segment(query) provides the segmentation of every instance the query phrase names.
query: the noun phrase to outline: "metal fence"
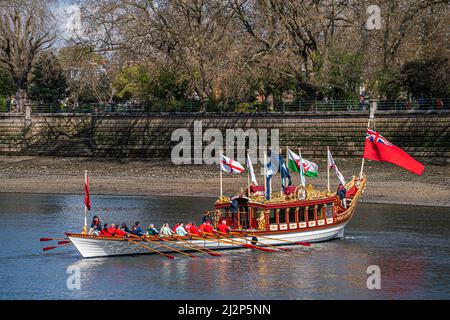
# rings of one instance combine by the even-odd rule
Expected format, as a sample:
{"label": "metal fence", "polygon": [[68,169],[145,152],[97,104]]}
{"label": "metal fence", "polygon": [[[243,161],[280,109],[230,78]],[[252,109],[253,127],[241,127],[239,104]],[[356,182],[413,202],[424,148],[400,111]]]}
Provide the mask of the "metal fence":
{"label": "metal fence", "polygon": [[[310,101],[300,100],[293,102],[282,102],[271,104],[257,101],[253,102],[213,102],[209,101],[202,105],[199,101],[172,101],[152,103],[143,105],[131,104],[82,104],[74,105],[32,104],[32,113],[78,113],[101,114],[115,114],[113,113],[132,114],[187,113],[210,112],[266,113],[311,113],[334,112],[346,112],[364,113],[369,111],[369,100],[362,102],[355,100],[318,100]],[[412,110],[450,110],[450,98],[435,98],[431,99],[407,100],[379,100],[377,111],[383,111]],[[6,106],[0,112],[13,112],[12,107]]]}

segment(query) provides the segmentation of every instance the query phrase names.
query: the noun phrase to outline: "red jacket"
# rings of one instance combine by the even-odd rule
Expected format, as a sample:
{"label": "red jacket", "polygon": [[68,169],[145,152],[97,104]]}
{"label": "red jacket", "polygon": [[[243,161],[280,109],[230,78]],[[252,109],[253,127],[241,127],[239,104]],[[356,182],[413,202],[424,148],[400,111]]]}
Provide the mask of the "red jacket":
{"label": "red jacket", "polygon": [[102,231],[100,233],[101,236],[112,236],[112,235],[109,231],[109,230],[102,229]]}
{"label": "red jacket", "polygon": [[226,233],[228,233],[230,228],[225,224],[221,224],[223,223],[219,224],[217,228],[219,232]]}
{"label": "red jacket", "polygon": [[202,233],[199,231],[199,229],[195,226],[191,226],[190,229],[190,233],[199,235],[200,234]]}
{"label": "red jacket", "polygon": [[204,230],[206,226],[206,225],[207,224],[203,223],[198,227],[200,228],[198,228],[200,232],[204,232]]}
{"label": "red jacket", "polygon": [[205,225],[204,228],[203,232],[212,233],[214,233],[214,230],[212,226],[210,225]]}
{"label": "red jacket", "polygon": [[127,233],[120,229],[116,229],[115,228],[114,235],[116,235],[120,237],[124,237]]}

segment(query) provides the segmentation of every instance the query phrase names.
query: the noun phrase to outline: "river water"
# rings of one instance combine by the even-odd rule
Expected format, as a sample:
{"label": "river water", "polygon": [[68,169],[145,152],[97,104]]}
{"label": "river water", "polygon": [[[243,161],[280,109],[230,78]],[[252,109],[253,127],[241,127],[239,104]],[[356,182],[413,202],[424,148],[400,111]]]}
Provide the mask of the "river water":
{"label": "river water", "polygon": [[[309,248],[295,246],[293,251],[272,253],[249,250],[222,251],[223,257],[202,256],[198,260],[178,255],[174,261],[158,255],[146,255],[108,258],[83,259],[72,245],[45,252],[41,251],[42,247],[54,244],[50,242],[39,242],[39,237],[62,237],[64,231],[79,232],[83,222],[83,197],[79,195],[0,194],[0,218],[2,229],[0,236],[0,299],[295,299],[450,299],[450,209],[446,208],[369,204],[359,204],[356,214],[348,225],[343,239],[314,244]],[[203,211],[211,209],[214,199],[208,198],[168,197],[92,196],[93,214],[99,215],[102,222],[115,223],[140,221],[144,226],[154,222],[159,227],[165,220],[172,224],[180,220],[200,220]],[[375,264],[380,268],[381,289],[367,289],[367,267]],[[79,272],[79,289],[66,285],[74,269]],[[78,283],[71,277],[68,284]]]}

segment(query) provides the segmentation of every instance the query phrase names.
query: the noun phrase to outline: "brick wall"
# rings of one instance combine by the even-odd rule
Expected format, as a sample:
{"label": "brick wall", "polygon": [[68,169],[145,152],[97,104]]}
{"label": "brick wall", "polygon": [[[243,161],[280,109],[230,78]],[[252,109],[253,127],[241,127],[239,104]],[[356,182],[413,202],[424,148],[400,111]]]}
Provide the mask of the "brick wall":
{"label": "brick wall", "polygon": [[[86,115],[33,115],[31,127],[26,130],[23,117],[15,115],[0,115],[0,154],[7,154],[77,156],[159,158],[169,158],[172,148],[178,141],[171,142],[172,130],[186,127],[192,134],[195,121],[202,121],[203,131],[210,128],[216,128],[225,133],[227,129],[241,128],[245,130],[252,129],[279,129],[281,146],[289,146],[294,149],[301,147],[303,156],[313,158],[324,157],[328,145],[336,157],[359,157],[362,153],[364,134],[367,124],[367,115],[346,113],[296,115],[281,114],[259,115],[237,114],[129,116],[117,115],[96,116]],[[450,154],[450,113],[380,113],[376,117],[374,128],[391,141],[421,161],[439,163],[448,163]]]}

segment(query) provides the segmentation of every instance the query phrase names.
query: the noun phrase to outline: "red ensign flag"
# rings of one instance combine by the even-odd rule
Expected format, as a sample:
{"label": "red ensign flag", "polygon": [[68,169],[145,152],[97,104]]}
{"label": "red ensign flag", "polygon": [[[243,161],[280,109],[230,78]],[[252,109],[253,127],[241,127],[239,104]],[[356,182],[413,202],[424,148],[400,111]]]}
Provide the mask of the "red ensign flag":
{"label": "red ensign flag", "polygon": [[418,175],[421,175],[424,169],[424,165],[416,160],[401,149],[391,143],[377,132],[368,128],[366,135],[364,150],[364,158],[376,161],[380,161],[389,162],[404,168]]}
{"label": "red ensign flag", "polygon": [[90,210],[91,206],[90,202],[89,189],[89,182],[87,172],[85,174],[85,195],[84,199],[86,208],[89,210]]}

